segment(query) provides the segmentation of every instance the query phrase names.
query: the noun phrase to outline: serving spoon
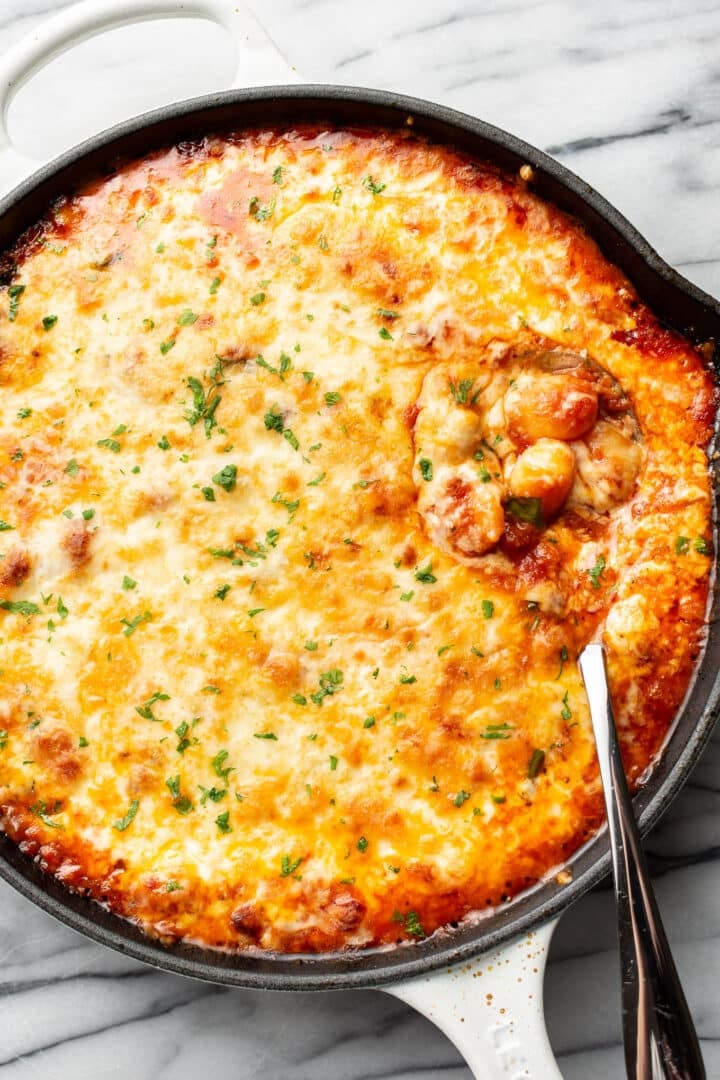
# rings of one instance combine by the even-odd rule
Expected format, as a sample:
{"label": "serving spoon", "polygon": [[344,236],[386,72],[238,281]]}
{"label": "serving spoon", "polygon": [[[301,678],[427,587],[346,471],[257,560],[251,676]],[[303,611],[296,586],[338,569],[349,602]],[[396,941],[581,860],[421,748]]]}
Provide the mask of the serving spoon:
{"label": "serving spoon", "polygon": [[586,646],[579,657],[579,666],[586,690],[594,732],[607,811],[618,918],[618,932],[622,979],[623,1034],[627,1076],[633,1080],[703,1080],[706,1074],[696,1032],[671,953],[653,890],[628,790],[611,704],[603,645],[593,643]]}

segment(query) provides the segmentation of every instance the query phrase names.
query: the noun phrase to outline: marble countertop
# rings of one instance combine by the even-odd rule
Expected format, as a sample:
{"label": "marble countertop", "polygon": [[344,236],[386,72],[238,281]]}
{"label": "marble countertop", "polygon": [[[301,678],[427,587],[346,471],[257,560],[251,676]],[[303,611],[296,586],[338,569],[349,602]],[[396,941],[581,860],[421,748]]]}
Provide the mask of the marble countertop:
{"label": "marble countertop", "polygon": [[[251,0],[249,5],[291,62],[309,80],[384,87],[429,98],[480,116],[550,152],[618,206],[670,263],[709,292],[720,294],[720,8],[715,0],[472,0],[363,0]],[[450,1042],[423,1017],[391,998],[373,991],[290,995],[224,989],[165,974],[82,939],[0,883],[0,1080],[102,1078],[188,1080],[209,1071],[220,1077],[313,1080],[382,1078],[464,1080],[470,1072]],[[120,30],[86,44],[47,67],[19,96],[10,113],[11,131],[24,150],[48,157],[107,123],[164,101],[223,87],[233,75],[233,50],[218,27],[189,28],[174,22]],[[720,1077],[720,731],[678,798],[646,843],[666,924],[703,1046],[708,1075]],[[564,916],[554,941],[546,982],[546,1008],[552,1044],[567,1080],[599,1080],[624,1075],[620,1035],[619,981],[612,896],[603,886],[584,898]],[[4,0],[0,8],[0,52],[64,4],[54,0]]]}

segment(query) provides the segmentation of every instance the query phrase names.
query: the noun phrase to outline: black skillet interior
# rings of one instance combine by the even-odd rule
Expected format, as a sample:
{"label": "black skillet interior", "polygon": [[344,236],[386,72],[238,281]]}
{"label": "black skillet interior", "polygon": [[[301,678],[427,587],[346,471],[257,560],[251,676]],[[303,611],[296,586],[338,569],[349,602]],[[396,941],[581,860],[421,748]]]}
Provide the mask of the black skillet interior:
{"label": "black skillet interior", "polygon": [[[112,168],[115,160],[139,156],[160,146],[218,131],[261,126],[291,127],[304,123],[397,129],[412,119],[413,133],[454,147],[513,172],[528,163],[534,171],[533,191],[581,221],[612,262],[621,268],[647,303],[665,323],[698,343],[720,340],[720,304],[674,272],[616,210],[584,182],[539,151],[508,134],[464,114],[415,99],[365,89],[319,86],[289,86],[225,92],[159,109],[92,138],[37,172],[0,203],[0,251],[6,249],[20,233],[44,216],[53,200]],[[180,974],[231,985],[271,989],[325,989],[386,984],[457,962],[496,946],[558,914],[608,872],[609,852],[604,832],[578,852],[570,863],[574,880],[562,887],[552,878],[474,923],[447,929],[422,942],[386,949],[318,956],[236,955],[188,945],[164,946],[94,902],[72,894],[44,874],[6,838],[0,835],[0,875],[34,903],[85,935],[146,962]],[[697,759],[711,731],[720,698],[720,632],[718,628],[719,591],[714,580],[706,648],[683,707],[657,766],[634,802],[643,830],[647,831],[667,807]],[[717,519],[718,484],[714,483]]]}

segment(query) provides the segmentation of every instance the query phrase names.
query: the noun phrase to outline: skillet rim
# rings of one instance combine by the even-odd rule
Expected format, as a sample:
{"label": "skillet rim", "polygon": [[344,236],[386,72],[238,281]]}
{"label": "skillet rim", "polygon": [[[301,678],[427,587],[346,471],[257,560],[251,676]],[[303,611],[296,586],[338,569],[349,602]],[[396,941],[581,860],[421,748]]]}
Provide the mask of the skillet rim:
{"label": "skillet rim", "polygon": [[[652,310],[663,309],[663,321],[698,343],[720,338],[720,303],[671,268],[619,211],[584,181],[543,152],[499,128],[445,106],[388,91],[355,87],[306,84],[229,90],[169,104],[97,133],[37,170],[0,200],[0,251],[46,212],[53,197],[77,187],[118,157],[127,159],[156,147],[216,130],[323,121],[373,128],[404,127],[410,115],[414,133],[458,148],[511,172],[527,162],[535,174],[530,186],[537,194],[580,221],[611,262],[619,266]],[[0,876],[33,903],[83,935],[155,967],[207,981],[239,987],[279,990],[322,990],[381,986],[458,963],[499,946],[556,916],[606,875],[611,863],[605,828],[569,859],[574,881],[559,887],[550,873],[543,882],[472,924],[441,930],[424,941],[377,949],[312,955],[228,953],[192,945],[166,946],[92,900],[70,892],[43,871],[0,833]],[[687,694],[651,776],[633,801],[644,834],[664,812],[684,782],[710,736],[720,705],[720,600],[716,581],[719,490],[711,453],[715,555],[711,585],[707,640]]]}

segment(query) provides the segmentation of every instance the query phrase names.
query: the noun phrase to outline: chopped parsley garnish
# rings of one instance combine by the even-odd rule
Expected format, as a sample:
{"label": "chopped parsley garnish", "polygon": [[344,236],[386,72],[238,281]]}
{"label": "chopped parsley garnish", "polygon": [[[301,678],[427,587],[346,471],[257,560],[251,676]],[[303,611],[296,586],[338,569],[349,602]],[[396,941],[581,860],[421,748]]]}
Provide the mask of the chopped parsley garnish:
{"label": "chopped parsley garnish", "polygon": [[223,602],[231,589],[231,585],[226,583],[217,588],[213,596],[219,599]]}
{"label": "chopped parsley garnish", "polygon": [[125,831],[133,821],[137,813],[139,806],[139,800],[132,800],[125,815],[120,819],[113,823],[113,827],[118,831]]}
{"label": "chopped parsley garnish", "polygon": [[221,278],[216,276],[212,281],[209,287],[209,291],[210,295],[215,295],[221,283]]}
{"label": "chopped parsley garnish", "polygon": [[318,642],[311,640],[305,642],[304,648],[308,651],[316,651],[318,648]]}
{"label": "chopped parsley garnish", "polygon": [[297,693],[292,696],[291,700],[295,703],[304,707],[307,703],[307,699],[301,694]]}
{"label": "chopped parsley garnish", "polygon": [[342,193],[342,189],[338,186],[336,186],[332,194],[332,199],[333,203],[338,204],[340,200]]}
{"label": "chopped parsley garnish", "polygon": [[332,406],[338,404],[341,400],[341,394],[336,391],[330,391],[325,393],[324,398],[325,401],[328,406]]}
{"label": "chopped parsley garnish", "polygon": [[406,932],[411,935],[422,939],[427,936],[420,922],[419,915],[413,910],[411,910],[406,914],[404,923]]}
{"label": "chopped parsley garnish", "polygon": [[316,704],[320,706],[326,697],[335,695],[341,690],[344,679],[343,672],[339,669],[333,668],[321,674],[319,678],[319,690],[310,695],[311,700]]}
{"label": "chopped parsley garnish", "polygon": [[121,449],[121,444],[116,439],[110,438],[106,438],[98,441],[96,445],[99,447],[108,449],[114,453],[119,453]]}
{"label": "chopped parsley garnish", "polygon": [[254,733],[253,737],[262,740],[279,741],[277,735],[272,732],[260,732],[258,733]]}
{"label": "chopped parsley garnish", "polygon": [[150,611],[146,611],[130,619],[124,617],[119,621],[126,627],[123,631],[124,636],[131,636],[140,625],[151,620],[153,615]]}
{"label": "chopped parsley garnish", "polygon": [[292,875],[296,871],[303,861],[302,857],[293,860],[287,855],[283,855],[281,862],[281,872],[280,876],[285,877]]}
{"label": "chopped parsley garnish", "polygon": [[601,576],[606,567],[606,561],[603,556],[599,556],[593,568],[587,571],[591,579],[593,589],[599,589]]}
{"label": "chopped parsley garnish", "polygon": [[273,183],[278,185],[282,185],[283,171],[283,166],[279,165],[274,169],[273,174]]}
{"label": "chopped parsley garnish", "polygon": [[142,718],[158,722],[158,718],[154,714],[151,707],[158,702],[170,700],[169,695],[162,692],[157,691],[141,706],[136,706],[135,710]]}
{"label": "chopped parsley garnish", "polygon": [[26,288],[26,285],[13,285],[8,288],[9,304],[8,315],[9,321],[15,321],[19,308],[19,301]]}
{"label": "chopped parsley garnish", "polygon": [[166,779],[166,785],[170,791],[173,799],[173,805],[177,812],[184,816],[190,813],[194,808],[192,803],[188,796],[180,793],[180,779],[179,775]]}
{"label": "chopped parsley garnish", "polygon": [[380,317],[392,320],[398,319],[400,317],[399,313],[388,309],[378,308],[375,313]]}
{"label": "chopped parsley garnish", "polygon": [[403,672],[400,676],[399,683],[405,685],[409,685],[413,684],[417,682],[417,677],[414,675],[409,675],[403,664]]}
{"label": "chopped parsley garnish", "polygon": [[471,646],[471,650],[470,650],[472,654],[480,658],[484,658],[484,653],[478,649],[474,646]]}
{"label": "chopped parsley garnish", "polygon": [[675,543],[675,553],[679,555],[684,555],[688,553],[690,546],[690,538],[683,536],[677,536]]}
{"label": "chopped parsley garnish", "polygon": [[229,823],[229,811],[225,811],[216,817],[215,822],[218,828],[220,834],[226,834],[232,831],[232,828]]}
{"label": "chopped parsley garnish", "polygon": [[367,850],[368,846],[368,840],[362,835],[357,842],[356,846],[359,851],[363,853]]}
{"label": "chopped parsley garnish", "polygon": [[89,508],[82,511],[82,518],[86,521],[92,520],[95,515],[95,511],[93,508]]}
{"label": "chopped parsley garnish", "polygon": [[177,320],[177,325],[184,326],[192,325],[197,321],[198,317],[191,309],[185,309],[180,315]]}
{"label": "chopped parsley garnish", "polygon": [[4,729],[0,729],[0,750],[5,749],[8,743],[9,735],[8,731]]}
{"label": "chopped parsley garnish", "polygon": [[175,730],[175,733],[178,737],[179,741],[176,747],[176,751],[181,754],[192,745],[187,737],[190,727],[187,721],[182,721]]}
{"label": "chopped parsley garnish", "polygon": [[76,459],[72,458],[65,467],[64,472],[68,475],[72,477],[76,477],[79,471],[79,466]]}
{"label": "chopped parsley garnish", "polygon": [[263,607],[259,607],[257,608],[251,609],[247,611],[248,618],[253,618],[267,609]]}
{"label": "chopped parsley garnish", "polygon": [[207,486],[201,487],[201,492],[206,501],[211,502],[216,502],[214,488]]}
{"label": "chopped parsley garnish", "polygon": [[272,217],[276,205],[274,197],[266,207],[261,206],[258,197],[252,197],[249,203],[249,214],[259,222],[265,221]]}
{"label": "chopped parsley garnish", "polygon": [[57,801],[51,808],[44,802],[35,803],[29,807],[30,811],[41,819],[47,826],[55,829],[64,830],[64,826],[60,823],[52,820],[52,815],[62,812],[61,802]]}
{"label": "chopped parsley garnish", "polygon": [[166,883],[165,891],[169,893],[170,892],[181,890],[182,886],[177,881],[171,880]]}
{"label": "chopped parsley garnish", "polygon": [[89,743],[86,737],[82,736],[79,736],[78,745],[81,748],[85,748],[89,746]]}
{"label": "chopped parsley garnish", "polygon": [[62,620],[66,619],[69,613],[68,609],[60,596],[58,596],[56,608],[58,614]]}
{"label": "chopped parsley garnish", "polygon": [[432,560],[430,560],[425,567],[417,569],[414,575],[415,579],[424,584],[432,584],[437,582],[436,576],[432,573],[433,565]]}
{"label": "chopped parsley garnish", "polygon": [[318,486],[326,476],[326,474],[324,471],[306,485],[309,486]]}
{"label": "chopped parsley garnish", "polygon": [[234,767],[225,766],[225,762],[229,756],[229,751],[226,749],[221,749],[211,760],[211,764],[215,775],[223,779],[227,785],[228,778],[231,772],[235,771]]}
{"label": "chopped parsley garnish", "polygon": [[193,376],[187,377],[186,384],[193,393],[193,406],[191,410],[186,410],[184,414],[191,428],[203,420],[206,437],[210,439],[212,431],[218,425],[214,415],[222,399],[218,391],[219,386],[224,385],[223,374],[223,358],[217,357],[216,366],[207,374],[211,384],[205,389],[199,379]]}
{"label": "chopped parsley garnish", "polygon": [[492,600],[483,599],[481,602],[481,606],[483,617],[487,620],[491,619],[494,614],[494,604]]}
{"label": "chopped parsley garnish", "polygon": [[162,450],[166,451],[170,449],[171,445],[167,437],[167,435],[163,435],[159,441],[157,442],[157,446]]}
{"label": "chopped parsley garnish", "polygon": [[510,732],[514,730],[513,726],[505,722],[500,724],[491,724],[487,725],[485,732],[480,733],[480,738],[488,740],[505,740],[511,738]]}
{"label": "chopped parsley garnish", "polygon": [[[456,404],[465,405],[469,403],[469,395],[474,385],[475,379],[467,378],[461,380],[457,383],[452,380],[449,383],[451,395]],[[475,403],[476,397],[470,401],[471,405]]]}
{"label": "chopped parsley garnish", "polygon": [[570,720],[573,714],[568,703],[568,691],[566,691],[563,697],[562,701],[561,718],[564,720]]}
{"label": "chopped parsley garnish", "polygon": [[372,715],[368,715],[365,719],[362,726],[366,729],[372,728],[376,723],[376,718]]}
{"label": "chopped parsley garnish", "polygon": [[276,492],[272,497],[271,502],[281,505],[287,510],[291,521],[294,516],[300,504],[299,500],[291,500],[286,497],[280,492]]}
{"label": "chopped parsley garnish", "polygon": [[535,749],[530,759],[528,767],[528,778],[535,779],[543,767],[545,759],[545,752],[540,749]]}
{"label": "chopped parsley garnish", "polygon": [[419,461],[419,466],[422,477],[427,483],[433,480],[433,466],[431,461],[426,458],[421,458]]}
{"label": "chopped parsley garnish", "polygon": [[453,648],[455,646],[452,644],[449,644],[442,646],[437,649],[437,654],[439,658],[446,652]]}
{"label": "chopped parsley garnish", "polygon": [[376,182],[371,175],[367,175],[362,180],[362,185],[375,196],[379,195],[384,190],[386,186],[384,183]]}
{"label": "chopped parsley garnish", "polygon": [[568,659],[568,651],[566,646],[562,645],[560,652],[560,664],[558,673],[556,677],[555,681],[558,681],[561,677],[563,673],[564,665]]}
{"label": "chopped parsley garnish", "polygon": [[223,489],[228,493],[233,491],[236,485],[237,479],[237,465],[230,464],[226,466],[212,477],[212,482]]}
{"label": "chopped parsley garnish", "polygon": [[544,524],[544,520],[542,514],[542,503],[539,498],[529,497],[512,497],[506,502],[505,507],[506,511],[514,518],[518,521],[530,524],[541,528]]}
{"label": "chopped parsley garnish", "polygon": [[338,763],[338,758],[334,755],[330,755],[329,758],[330,771],[336,771]]}
{"label": "chopped parsley garnish", "polygon": [[707,541],[701,537],[697,537],[694,542],[694,547],[695,551],[703,555],[709,554],[709,546]]}
{"label": "chopped parsley garnish", "polygon": [[43,328],[46,332],[50,330],[54,327],[58,320],[58,316],[54,315],[49,315],[42,318],[42,324]]}
{"label": "chopped parsley garnish", "polygon": [[407,592],[401,593],[399,598],[401,601],[408,602],[413,598],[414,594],[414,590],[412,590]]}
{"label": "chopped parsley garnish", "polygon": [[14,531],[15,527],[4,521],[0,519],[0,532],[7,531]]}
{"label": "chopped parsley garnish", "polygon": [[492,794],[491,798],[492,798],[493,802],[497,804],[502,804],[506,802],[506,796],[502,794]]}
{"label": "chopped parsley garnish", "polygon": [[227,794],[227,788],[220,789],[213,786],[212,788],[208,789],[199,784],[198,786],[201,793],[200,805],[204,805],[208,799],[214,803],[220,802]]}
{"label": "chopped parsley garnish", "polygon": [[0,608],[9,612],[23,615],[27,618],[40,613],[40,609],[38,605],[32,602],[23,600],[17,601],[9,601],[3,598],[0,602]]}
{"label": "chopped parsley garnish", "polygon": [[390,340],[388,341],[394,340],[392,335],[384,326],[379,329],[378,333],[380,338],[384,340]]}
{"label": "chopped parsley garnish", "polygon": [[454,805],[459,808],[471,797],[469,793],[461,789],[455,796],[453,800]]}
{"label": "chopped parsley garnish", "polygon": [[166,355],[174,346],[176,342],[174,338],[170,338],[161,342],[159,347],[162,355]]}
{"label": "chopped parsley garnish", "polygon": [[266,294],[264,292],[260,292],[253,295],[250,299],[251,305],[255,306],[259,306],[263,304],[266,298]]}

